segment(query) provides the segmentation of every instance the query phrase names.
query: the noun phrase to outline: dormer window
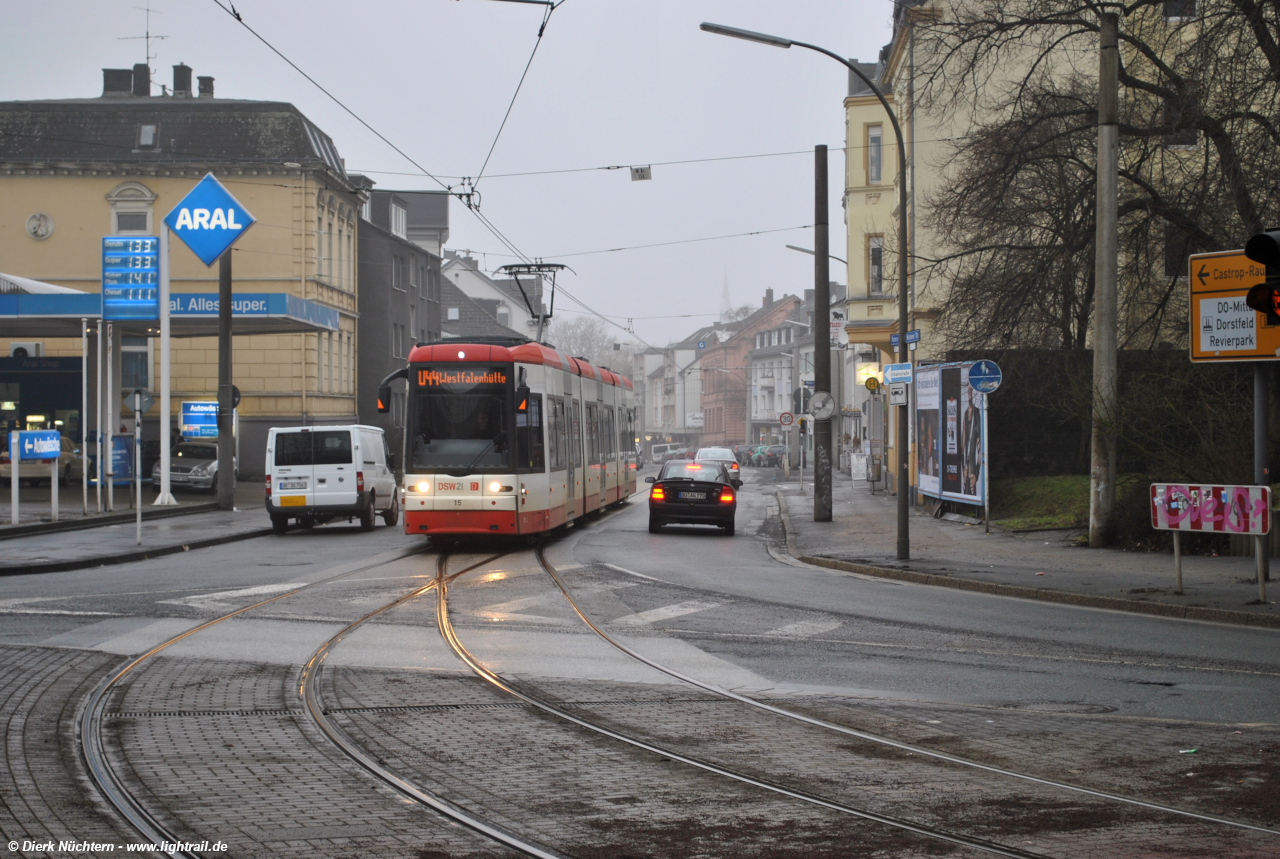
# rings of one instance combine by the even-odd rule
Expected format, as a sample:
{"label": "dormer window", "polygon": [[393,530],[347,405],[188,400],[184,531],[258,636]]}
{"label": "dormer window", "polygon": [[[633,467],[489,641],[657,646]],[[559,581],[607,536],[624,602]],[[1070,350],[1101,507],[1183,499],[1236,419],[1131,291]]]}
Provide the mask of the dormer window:
{"label": "dormer window", "polygon": [[140,149],[154,149],[158,147],[158,126],[155,124],[140,124],[138,133],[137,146]]}
{"label": "dormer window", "polygon": [[390,210],[390,222],[391,232],[395,235],[401,238],[407,238],[407,210],[402,206],[397,203],[392,202]]}

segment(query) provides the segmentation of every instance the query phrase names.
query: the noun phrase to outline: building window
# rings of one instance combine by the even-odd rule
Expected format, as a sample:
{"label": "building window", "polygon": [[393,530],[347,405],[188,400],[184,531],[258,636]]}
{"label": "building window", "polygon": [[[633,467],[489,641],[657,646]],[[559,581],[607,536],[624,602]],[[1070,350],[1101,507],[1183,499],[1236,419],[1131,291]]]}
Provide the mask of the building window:
{"label": "building window", "polygon": [[883,155],[882,138],[882,126],[877,125],[868,127],[867,134],[867,185],[882,183],[882,159]]}
{"label": "building window", "polygon": [[337,272],[333,267],[334,255],[334,228],[333,219],[331,216],[327,222],[327,228],[325,233],[326,245],[325,250],[326,268],[329,278],[333,279]]}
{"label": "building window", "polygon": [[121,342],[121,390],[125,393],[136,388],[149,389],[149,372],[151,361],[148,337],[124,336]]}
{"label": "building window", "polygon": [[868,240],[868,276],[869,292],[874,295],[883,294],[883,236],[870,236]]}
{"label": "building window", "polygon": [[1164,103],[1162,113],[1162,121],[1165,126],[1171,128],[1171,132],[1163,136],[1163,144],[1169,148],[1197,148],[1199,140],[1198,131],[1195,127],[1189,127],[1193,119],[1194,110],[1188,108],[1195,102],[1188,97],[1189,104],[1176,103],[1168,100]]}
{"label": "building window", "polygon": [[450,321],[458,321],[460,317],[460,312],[459,308],[453,307],[447,308],[447,319]]}
{"label": "building window", "polygon": [[509,326],[510,322],[510,309],[505,305],[499,305],[497,308],[497,321],[504,326]]}
{"label": "building window", "polygon": [[1166,20],[1177,21],[1194,20],[1197,15],[1197,0],[1163,0],[1163,15]]}
{"label": "building window", "polygon": [[407,212],[404,207],[392,201],[390,212],[390,220],[391,232],[395,235],[401,238],[407,238]]}
{"label": "building window", "polygon": [[345,225],[341,220],[338,225],[337,262],[335,281],[340,285],[345,285],[346,263],[344,251],[345,251]]}
{"label": "building window", "polygon": [[113,235],[152,235],[153,206],[156,196],[150,189],[138,182],[130,181],[117,186],[106,195],[112,214],[111,231]]}
{"label": "building window", "polygon": [[324,226],[323,215],[317,215],[317,222],[316,259],[316,270],[317,276],[323,276],[325,271],[323,245],[324,247]]}
{"label": "building window", "polygon": [[155,124],[141,124],[139,127],[137,141],[137,148],[142,149],[153,149],[158,147],[158,126]]}

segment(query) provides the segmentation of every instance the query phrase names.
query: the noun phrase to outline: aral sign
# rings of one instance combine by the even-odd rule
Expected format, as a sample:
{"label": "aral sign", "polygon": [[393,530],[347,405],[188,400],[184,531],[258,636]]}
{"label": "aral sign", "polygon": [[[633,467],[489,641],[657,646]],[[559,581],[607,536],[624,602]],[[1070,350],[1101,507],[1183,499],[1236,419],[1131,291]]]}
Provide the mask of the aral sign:
{"label": "aral sign", "polygon": [[255,219],[210,172],[194,187],[164,219],[169,228],[209,267],[253,224]]}
{"label": "aral sign", "polygon": [[1267,327],[1265,316],[1248,307],[1245,301],[1249,288],[1265,281],[1265,266],[1246,258],[1242,250],[1191,255],[1189,266],[1190,292],[1190,325],[1191,361],[1198,362],[1255,360],[1275,360],[1280,357],[1280,326]]}

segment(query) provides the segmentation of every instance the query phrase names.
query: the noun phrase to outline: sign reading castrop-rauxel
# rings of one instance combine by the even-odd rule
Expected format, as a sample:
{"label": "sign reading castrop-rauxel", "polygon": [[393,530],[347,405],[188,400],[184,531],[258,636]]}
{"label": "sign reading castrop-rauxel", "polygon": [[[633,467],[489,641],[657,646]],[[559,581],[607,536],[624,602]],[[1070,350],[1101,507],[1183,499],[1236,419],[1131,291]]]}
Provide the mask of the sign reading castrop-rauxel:
{"label": "sign reading castrop-rauxel", "polygon": [[208,266],[217,260],[256,220],[226,189],[210,172],[200,181],[164,219],[169,228]]}

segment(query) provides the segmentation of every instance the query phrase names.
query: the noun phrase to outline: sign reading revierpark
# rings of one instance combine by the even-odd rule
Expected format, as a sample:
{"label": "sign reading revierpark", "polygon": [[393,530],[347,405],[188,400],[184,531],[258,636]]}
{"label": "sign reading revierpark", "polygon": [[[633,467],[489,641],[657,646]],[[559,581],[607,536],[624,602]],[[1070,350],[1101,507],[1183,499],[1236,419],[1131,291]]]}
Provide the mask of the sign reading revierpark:
{"label": "sign reading revierpark", "polygon": [[1280,326],[1268,326],[1265,315],[1247,306],[1246,298],[1250,288],[1265,281],[1266,267],[1245,257],[1243,250],[1191,255],[1189,264],[1191,361],[1196,362],[1258,360],[1275,360],[1280,354]]}

